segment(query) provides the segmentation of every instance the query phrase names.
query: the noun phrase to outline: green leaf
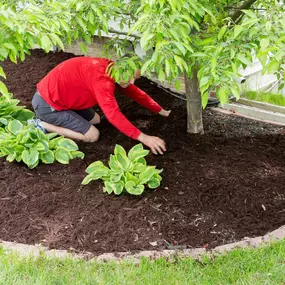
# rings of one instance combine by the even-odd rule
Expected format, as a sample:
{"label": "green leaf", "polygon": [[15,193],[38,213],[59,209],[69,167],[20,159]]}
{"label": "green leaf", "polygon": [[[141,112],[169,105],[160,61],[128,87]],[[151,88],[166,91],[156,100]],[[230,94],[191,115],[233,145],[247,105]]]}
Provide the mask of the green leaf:
{"label": "green leaf", "polygon": [[131,173],[129,172],[127,172],[125,176],[125,180],[126,182],[128,181],[132,181],[136,183],[134,184],[139,184],[139,178]]}
{"label": "green leaf", "polygon": [[147,183],[149,184],[147,184],[149,188],[154,189],[160,186],[160,182],[159,179],[153,178]]}
{"label": "green leaf", "polygon": [[26,122],[28,120],[33,118],[35,114],[31,111],[27,109],[22,109],[18,111],[12,116],[17,120],[18,120],[22,122]]}
{"label": "green leaf", "polygon": [[115,156],[116,155],[110,155],[110,159],[108,163],[110,168],[113,170],[116,170],[121,171],[122,168],[117,159]]}
{"label": "green leaf", "polygon": [[266,65],[268,57],[267,54],[268,53],[260,55],[259,54],[258,58],[263,67]]}
{"label": "green leaf", "polygon": [[49,150],[45,153],[41,153],[40,156],[41,161],[46,164],[51,164],[53,163],[55,158],[54,159],[54,155],[53,151]]}
{"label": "green leaf", "polygon": [[128,153],[128,157],[132,162],[136,162],[140,159],[148,155],[149,154],[149,150],[145,150],[144,151],[143,146],[142,144],[138,144],[133,147],[132,148]]}
{"label": "green leaf", "polygon": [[76,158],[78,158],[82,159],[86,156],[85,155],[83,152],[79,151],[70,151],[71,154],[73,159]]}
{"label": "green leaf", "polygon": [[47,135],[46,133],[46,138],[47,136],[48,140],[52,140],[54,138],[58,136],[58,134],[56,133],[48,133]]}
{"label": "green leaf", "polygon": [[175,82],[175,88],[178,90],[182,89],[181,88],[181,84],[179,79],[178,78]]}
{"label": "green leaf", "polygon": [[108,192],[106,193],[111,194],[113,192],[115,193],[113,194],[119,195],[121,194],[124,188],[124,183],[121,181],[114,183],[115,182],[110,182],[106,181],[105,183],[105,187],[104,192]]}
{"label": "green leaf", "polygon": [[6,80],[6,76],[2,67],[0,65],[0,76],[4,77]]}
{"label": "green leaf", "polygon": [[137,163],[140,163],[146,166],[147,164],[146,160],[144,159],[146,158],[141,158],[137,160]]}
{"label": "green leaf", "polygon": [[121,167],[127,171],[130,166],[130,161],[126,154],[126,151],[119,145],[117,145],[116,144],[114,153],[117,160]]}
{"label": "green leaf", "polygon": [[115,182],[119,182],[121,179],[124,173],[123,171],[118,173],[116,172],[110,172],[110,181]]}
{"label": "green leaf", "polygon": [[147,30],[146,32],[144,32],[140,40],[141,47],[145,49],[146,50],[147,50],[147,46],[154,36],[154,34],[153,33],[149,33]]}
{"label": "green leaf", "polygon": [[280,67],[280,63],[276,60],[275,59],[273,60],[267,65],[266,69],[267,73],[271,74],[277,71],[278,71],[279,67]]}
{"label": "green leaf", "polygon": [[168,60],[166,58],[165,63],[165,72],[167,77],[169,77],[170,73],[170,64]]}
{"label": "green leaf", "polygon": [[66,149],[62,147],[58,147],[55,152],[54,155],[55,153],[55,160],[62,164],[68,164],[71,158],[71,154],[70,154],[69,150]]}
{"label": "green leaf", "polygon": [[237,38],[244,28],[240,25],[236,25],[234,29],[234,39]]}
{"label": "green leaf", "polygon": [[218,40],[221,40],[223,37],[227,29],[227,25],[224,25],[221,29],[218,35]]}
{"label": "green leaf", "polygon": [[96,174],[101,177],[109,175],[109,168],[104,165],[101,161],[96,161],[88,166],[86,170],[87,173],[92,173]]}
{"label": "green leaf", "polygon": [[228,102],[228,98],[227,89],[224,87],[220,87],[222,88],[218,88],[217,91],[217,95],[219,96],[221,103],[226,103]]}
{"label": "green leaf", "polygon": [[250,65],[251,63],[251,61],[250,60],[246,58],[244,54],[238,54],[237,57],[240,61],[246,65]]}
{"label": "green leaf", "polygon": [[[152,177],[159,180],[160,181],[162,181],[162,179],[161,175],[160,175],[157,173]],[[162,170],[161,171],[162,173]]]}
{"label": "green leaf", "polygon": [[116,145],[114,151],[115,156],[119,153],[122,155],[126,155],[126,152],[123,147],[117,144]]}
{"label": "green leaf", "polygon": [[135,182],[131,181],[127,181],[129,182],[126,182],[125,187],[128,193],[134,195],[141,195],[143,193],[144,189],[144,185],[136,185]]}
{"label": "green leaf", "polygon": [[159,69],[158,75],[158,79],[161,81],[165,81],[165,74],[163,70],[161,69]]}
{"label": "green leaf", "polygon": [[71,151],[76,151],[78,150],[78,146],[77,145],[73,140],[65,138],[63,138],[58,141],[58,146],[64,147],[65,148]]}
{"label": "green leaf", "polygon": [[272,25],[271,21],[267,21],[266,26],[266,31],[269,32],[271,31]]}
{"label": "green leaf", "polygon": [[214,57],[212,57],[211,62],[211,71],[214,71],[216,69],[217,65],[217,59]]}
{"label": "green leaf", "polygon": [[94,172],[89,174],[83,179],[84,180],[80,183],[83,185],[86,185],[90,183],[91,181],[101,179],[102,176],[101,175]]}
{"label": "green leaf", "polygon": [[200,52],[196,52],[196,53],[191,54],[191,57],[208,57],[208,55],[204,53]]}
{"label": "green leaf", "polygon": [[31,149],[30,151],[26,150],[25,149],[22,153],[22,159],[25,164],[31,169],[38,165],[39,159],[39,152],[37,150]]}
{"label": "green leaf", "polygon": [[9,162],[13,162],[15,159],[17,154],[16,153],[15,151],[14,153],[10,154],[6,157],[6,160]]}
{"label": "green leaf", "polygon": [[6,125],[8,124],[8,120],[4,118],[0,118],[0,124],[7,126]]}
{"label": "green leaf", "polygon": [[42,48],[47,52],[51,49],[52,45],[52,43],[50,39],[47,35],[43,35],[40,39]]}
{"label": "green leaf", "polygon": [[[52,149],[56,149],[58,146],[58,142],[64,137],[62,136],[56,138],[50,139],[49,144],[49,148]],[[49,138],[49,134],[45,135]],[[52,136],[54,134],[51,134],[51,138]]]}
{"label": "green leaf", "polygon": [[46,151],[49,149],[46,149],[46,147],[42,142],[38,142],[34,144],[33,148],[40,152],[42,151]]}
{"label": "green leaf", "polygon": [[16,120],[12,120],[14,121],[10,121],[7,126],[7,130],[11,133],[15,135],[16,135],[20,132],[21,132],[24,126],[23,125],[20,121]]}
{"label": "green leaf", "polygon": [[233,87],[230,87],[232,94],[236,97],[234,98],[239,99],[240,97],[240,91],[237,89]]}
{"label": "green leaf", "polygon": [[80,42],[79,47],[80,45],[80,48],[83,53],[83,54],[87,54],[87,48],[84,42]]}
{"label": "green leaf", "polygon": [[133,173],[139,173],[143,172],[146,168],[146,165],[145,165],[141,163],[135,163],[131,170]]}
{"label": "green leaf", "polygon": [[207,85],[209,81],[209,77],[202,77],[200,81],[200,87]]}
{"label": "green leaf", "polygon": [[106,191],[109,195],[110,194],[114,191],[114,187],[112,187],[112,182],[108,181],[105,181],[104,184],[103,192],[106,193]]}
{"label": "green leaf", "polygon": [[141,69],[141,74],[143,75],[149,66],[152,62],[153,61],[149,60],[147,61],[143,64],[143,65]]}
{"label": "green leaf", "polygon": [[262,40],[261,38],[260,44],[261,50],[265,50],[269,45],[270,42],[268,38],[263,38]]}
{"label": "green leaf", "polygon": [[183,55],[187,54],[186,53],[186,50],[184,46],[181,42],[173,42],[175,45],[179,50],[182,54]]}
{"label": "green leaf", "polygon": [[209,93],[208,92],[204,92],[202,95],[202,107],[205,109],[208,103],[209,97]]}
{"label": "green leaf", "polygon": [[8,93],[8,90],[5,84],[1,81],[0,82],[0,92],[4,95]]}
{"label": "green leaf", "polygon": [[144,184],[148,182],[153,176],[156,173],[155,166],[147,166],[145,170],[141,173],[140,172],[139,179],[141,184]]}

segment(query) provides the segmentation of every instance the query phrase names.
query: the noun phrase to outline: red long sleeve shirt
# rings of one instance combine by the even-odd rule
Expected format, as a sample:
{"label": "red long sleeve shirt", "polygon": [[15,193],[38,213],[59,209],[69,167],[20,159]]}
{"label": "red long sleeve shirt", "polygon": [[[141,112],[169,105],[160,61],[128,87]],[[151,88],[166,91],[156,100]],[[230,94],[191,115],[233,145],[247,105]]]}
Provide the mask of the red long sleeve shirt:
{"label": "red long sleeve shirt", "polygon": [[[111,61],[102,58],[80,57],[75,57],[61,63],[48,73],[37,85],[37,90],[45,101],[53,108],[58,111],[65,110],[77,110],[90,108],[98,104],[108,120],[112,124],[120,131],[133,139],[137,139],[141,133],[121,112],[115,98],[115,91],[116,85],[113,79],[106,73],[106,69]],[[119,86],[119,91],[128,96],[152,112],[157,113],[163,108],[144,92],[131,83],[126,89]]]}

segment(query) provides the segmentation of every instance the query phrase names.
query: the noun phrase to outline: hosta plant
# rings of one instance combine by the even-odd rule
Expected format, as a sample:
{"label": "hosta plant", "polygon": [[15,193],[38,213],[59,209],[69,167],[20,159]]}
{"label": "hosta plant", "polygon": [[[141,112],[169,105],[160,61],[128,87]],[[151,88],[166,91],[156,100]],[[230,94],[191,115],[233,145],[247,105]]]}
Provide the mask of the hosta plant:
{"label": "hosta plant", "polygon": [[145,184],[149,188],[153,189],[158,187],[162,178],[159,174],[163,171],[158,169],[154,166],[148,166],[144,157],[148,155],[149,151],[144,149],[143,148],[142,144],[138,144],[131,149],[127,154],[123,147],[116,145],[113,156],[112,154],[108,163],[109,167],[105,166],[101,161],[97,161],[89,165],[86,170],[88,174],[82,182],[83,186],[91,182],[91,181],[100,179],[104,181],[104,191],[109,194],[113,193],[120,196],[124,189],[130,194],[135,195],[139,195],[143,193],[145,189]]}
{"label": "hosta plant", "polygon": [[32,119],[34,117],[34,113],[23,106],[19,106],[17,105],[21,102],[18,100],[13,98],[12,93],[8,93],[1,96],[0,97],[0,126],[6,125],[8,121],[14,119],[18,120],[22,122],[26,122],[28,119]]}
{"label": "hosta plant", "polygon": [[54,133],[45,134],[40,130],[35,128],[32,124],[25,126],[18,120],[11,120],[3,127],[0,128],[0,157],[7,156],[7,161],[11,162],[15,160],[18,162],[22,161],[31,169],[36,167],[41,162],[46,164],[50,164],[56,161],[63,164],[68,164],[71,159],[76,158],[84,158],[84,153],[80,152],[76,143],[72,140],[61,137],[54,138],[58,135]]}

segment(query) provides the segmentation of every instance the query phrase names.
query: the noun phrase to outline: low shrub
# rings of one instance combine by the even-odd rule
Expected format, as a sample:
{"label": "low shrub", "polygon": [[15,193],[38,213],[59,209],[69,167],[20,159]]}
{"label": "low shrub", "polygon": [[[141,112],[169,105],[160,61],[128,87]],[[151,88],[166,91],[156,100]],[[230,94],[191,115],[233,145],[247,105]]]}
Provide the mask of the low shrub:
{"label": "low shrub", "polygon": [[83,186],[91,182],[91,181],[100,179],[104,181],[104,191],[109,194],[113,193],[119,196],[123,191],[125,189],[127,193],[134,195],[139,195],[143,193],[145,189],[145,184],[149,188],[153,189],[159,187],[162,178],[159,174],[163,171],[158,169],[154,166],[147,166],[147,163],[144,157],[148,155],[150,151],[143,149],[142,144],[138,144],[131,149],[127,154],[123,147],[116,145],[113,155],[110,156],[109,167],[105,166],[101,161],[97,161],[89,165],[86,170],[88,174],[82,182]]}
{"label": "low shrub", "polygon": [[40,161],[46,164],[50,164],[56,161],[63,164],[68,164],[71,159],[76,158],[84,158],[84,153],[78,150],[78,146],[74,141],[65,138],[61,136],[56,138],[57,134],[53,133],[45,134],[40,130],[35,128],[32,124],[26,126],[18,120],[11,120],[6,122],[2,121],[8,125],[0,128],[0,157],[7,156],[7,161],[11,162],[15,160],[18,162],[22,161],[31,169],[35,168],[39,163]]}

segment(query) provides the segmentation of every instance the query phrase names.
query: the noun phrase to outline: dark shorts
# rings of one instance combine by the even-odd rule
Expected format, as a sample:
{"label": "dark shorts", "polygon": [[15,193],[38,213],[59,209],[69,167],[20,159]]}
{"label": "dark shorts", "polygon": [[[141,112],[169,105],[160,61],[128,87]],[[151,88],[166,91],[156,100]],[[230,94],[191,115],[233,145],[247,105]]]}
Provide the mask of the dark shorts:
{"label": "dark shorts", "polygon": [[82,134],[86,134],[91,127],[91,123],[89,121],[93,119],[95,115],[95,111],[93,109],[73,110],[68,110],[58,111],[54,110],[51,106],[47,104],[37,91],[33,97],[32,101],[32,105],[36,114],[37,118],[47,123],[69,129]]}

